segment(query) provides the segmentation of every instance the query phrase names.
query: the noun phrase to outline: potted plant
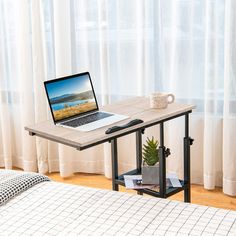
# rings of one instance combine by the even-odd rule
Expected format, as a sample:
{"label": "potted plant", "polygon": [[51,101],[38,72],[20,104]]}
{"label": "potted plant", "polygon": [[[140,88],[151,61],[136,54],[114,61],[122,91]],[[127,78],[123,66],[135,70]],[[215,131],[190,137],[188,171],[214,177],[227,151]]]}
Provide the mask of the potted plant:
{"label": "potted plant", "polygon": [[142,159],[143,157],[142,176],[142,183],[145,184],[159,184],[159,164],[158,145],[158,141],[154,139],[154,137],[150,138],[152,139],[147,138],[146,142],[147,143],[143,145],[143,152]]}

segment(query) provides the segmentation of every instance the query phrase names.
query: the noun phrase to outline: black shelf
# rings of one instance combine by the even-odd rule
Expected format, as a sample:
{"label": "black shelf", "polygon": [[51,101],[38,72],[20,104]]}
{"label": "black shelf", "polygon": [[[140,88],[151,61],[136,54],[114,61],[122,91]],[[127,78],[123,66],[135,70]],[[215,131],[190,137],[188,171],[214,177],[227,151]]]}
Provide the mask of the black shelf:
{"label": "black shelf", "polygon": [[[172,196],[173,195],[184,190],[187,186],[184,182],[183,180],[180,180],[182,187],[170,187],[166,188],[166,197]],[[119,176],[118,177],[115,181],[116,184],[120,185],[125,186],[124,177],[124,175],[140,175],[141,173],[141,171],[137,169],[133,169],[135,170],[132,170]],[[160,192],[154,190],[148,189],[133,189],[140,193],[144,193],[149,195],[157,197],[161,197]]]}
{"label": "black shelf", "polygon": [[[191,184],[190,173],[190,147],[193,143],[193,139],[189,135],[189,114],[193,111],[186,111],[176,116],[172,116],[167,119],[159,120],[156,122],[152,122],[148,124],[144,124],[143,126],[139,127],[135,130],[128,131],[128,133],[123,133],[118,136],[114,137],[110,139],[111,144],[112,170],[112,189],[115,191],[119,191],[119,185],[125,186],[124,179],[123,175],[134,175],[141,174],[142,156],[142,135],[146,128],[159,124],[160,132],[160,139],[158,151],[159,157],[159,169],[160,185],[158,191],[156,191],[149,189],[138,189],[136,190],[139,195],[143,193],[162,198],[166,198],[175,194],[181,191],[184,191],[184,202],[191,202],[191,189],[190,182]],[[185,135],[183,138],[183,170],[184,168],[183,179],[185,180],[180,180],[182,187],[177,188],[173,187],[166,188],[166,159],[168,155],[168,148],[165,147],[164,142],[164,124],[165,122],[176,118],[184,115],[185,126],[184,131]],[[117,138],[127,135],[129,133],[133,133],[136,132],[136,169],[133,170],[119,176],[118,173],[118,157]]]}

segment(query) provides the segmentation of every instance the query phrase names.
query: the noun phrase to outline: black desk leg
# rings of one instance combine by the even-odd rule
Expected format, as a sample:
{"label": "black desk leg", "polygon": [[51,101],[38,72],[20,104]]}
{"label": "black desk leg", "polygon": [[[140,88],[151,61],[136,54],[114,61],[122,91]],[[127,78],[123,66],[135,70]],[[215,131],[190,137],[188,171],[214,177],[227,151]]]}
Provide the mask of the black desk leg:
{"label": "black desk leg", "polygon": [[141,131],[136,131],[136,166],[139,172],[141,172],[142,158],[142,135]]}
{"label": "black desk leg", "polygon": [[160,197],[162,198],[166,198],[166,159],[165,154],[164,137],[164,123],[160,123],[160,138],[159,155],[159,174],[160,192]]}
{"label": "black desk leg", "polygon": [[[140,131],[136,131],[136,167],[139,173],[141,173],[142,157],[142,131],[138,130]],[[138,194],[141,195],[142,195],[142,192],[141,191],[137,191]]]}
{"label": "black desk leg", "polygon": [[185,116],[185,129],[184,146],[184,181],[185,185],[184,192],[184,201],[187,202],[191,202],[191,185],[190,176],[190,145],[192,144],[192,140],[189,136],[189,114],[188,112]]}
{"label": "black desk leg", "polygon": [[111,139],[111,149],[112,165],[112,190],[117,191],[119,191],[119,187],[117,183],[116,185],[116,179],[118,179],[118,160],[117,143],[117,139],[113,139],[112,141]]}

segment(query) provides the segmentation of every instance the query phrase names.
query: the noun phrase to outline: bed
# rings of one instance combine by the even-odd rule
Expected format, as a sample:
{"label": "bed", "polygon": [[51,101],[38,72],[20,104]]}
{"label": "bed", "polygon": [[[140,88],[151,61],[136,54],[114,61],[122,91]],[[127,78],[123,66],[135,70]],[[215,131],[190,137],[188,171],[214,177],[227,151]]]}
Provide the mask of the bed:
{"label": "bed", "polygon": [[85,187],[55,182],[46,180],[38,183],[21,192],[0,206],[0,235],[97,235],[184,235],[236,235],[236,211],[227,210],[180,202],[171,200],[148,197],[112,191]]}

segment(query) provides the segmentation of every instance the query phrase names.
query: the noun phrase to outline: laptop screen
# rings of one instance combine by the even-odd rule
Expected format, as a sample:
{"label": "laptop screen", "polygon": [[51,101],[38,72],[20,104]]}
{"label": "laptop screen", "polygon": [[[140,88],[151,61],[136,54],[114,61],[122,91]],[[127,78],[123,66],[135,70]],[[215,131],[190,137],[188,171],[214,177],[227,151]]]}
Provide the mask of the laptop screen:
{"label": "laptop screen", "polygon": [[44,82],[45,87],[48,99],[54,122],[60,121],[92,111],[98,110],[98,107],[91,80],[90,76],[88,72],[83,73],[66,77],[48,81]]}

